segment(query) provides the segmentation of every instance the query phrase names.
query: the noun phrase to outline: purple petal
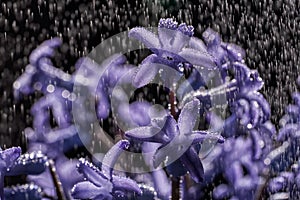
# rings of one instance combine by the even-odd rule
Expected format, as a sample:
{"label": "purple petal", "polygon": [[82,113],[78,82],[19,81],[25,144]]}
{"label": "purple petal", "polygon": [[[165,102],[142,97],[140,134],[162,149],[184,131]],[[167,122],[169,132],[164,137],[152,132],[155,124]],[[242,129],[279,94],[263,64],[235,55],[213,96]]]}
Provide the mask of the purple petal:
{"label": "purple petal", "polygon": [[134,102],[129,105],[129,106],[131,118],[132,118],[134,122],[141,126],[145,126],[149,124],[151,120],[148,113],[150,108],[151,104],[144,102]]}
{"label": "purple petal", "polygon": [[160,28],[164,28],[172,30],[176,30],[178,26],[178,23],[174,20],[171,18],[161,18],[159,21],[158,27]]}
{"label": "purple petal", "polygon": [[[77,159],[69,159],[64,156],[62,156],[60,155],[56,160],[55,166],[56,164],[57,174],[58,174],[62,184],[64,190],[70,191],[74,184],[84,180],[84,176],[81,174],[76,170],[76,165],[77,167],[79,163]],[[106,182],[106,188],[108,187]]]}
{"label": "purple petal", "polygon": [[116,143],[113,147],[112,146],[108,152],[107,152],[102,161],[102,171],[105,176],[110,179],[112,178],[112,172],[113,168],[119,157],[124,151],[125,149],[129,148],[129,144],[130,144],[128,140],[120,140],[120,141]]}
{"label": "purple petal", "polygon": [[247,100],[243,99],[239,99],[239,100],[235,102],[235,108],[234,112],[235,112],[238,118],[240,118],[240,123],[243,125],[247,125],[249,124],[251,119],[250,116],[250,112],[249,114],[250,109],[249,102]]}
{"label": "purple petal", "polygon": [[[21,148],[19,147],[13,147],[9,148],[5,150],[1,150],[1,147],[0,150],[0,162],[2,159],[5,163],[5,167],[7,168],[9,167],[20,157],[21,153]],[[0,170],[2,170],[1,168]]]}
{"label": "purple petal", "polygon": [[263,96],[263,95],[257,92],[253,93],[250,98],[252,101],[256,101],[262,110],[263,114],[263,121],[261,122],[265,122],[268,118],[269,120],[269,118],[271,114],[269,103],[267,101]]}
{"label": "purple petal", "polygon": [[60,46],[62,44],[62,40],[58,37],[54,37],[54,38],[44,41],[40,46],[48,46],[54,48]]}
{"label": "purple petal", "polygon": [[18,78],[13,84],[14,94],[14,99],[15,97],[18,101],[19,99],[21,94],[25,94],[26,95],[31,94],[34,90],[32,86],[33,82],[33,78],[36,72],[36,68],[35,67],[31,65],[27,65],[24,73],[20,76]]}
{"label": "purple petal", "polygon": [[142,87],[150,83],[154,78],[158,72],[159,69],[158,64],[153,63],[157,60],[157,56],[155,55],[151,55],[149,56],[143,60],[143,61],[139,66],[133,80],[133,85],[138,88]]}
{"label": "purple petal", "polygon": [[254,159],[259,159],[262,155],[262,148],[261,143],[265,143],[264,142],[259,134],[257,130],[254,129],[250,131],[253,143],[254,153]]}
{"label": "purple petal", "polygon": [[221,38],[219,34],[210,28],[209,28],[205,30],[202,35],[204,40],[206,43],[208,48],[213,48],[217,47],[221,45]]}
{"label": "purple petal", "polygon": [[113,181],[112,181],[114,186],[114,190],[118,190],[122,191],[133,192],[137,193],[139,195],[143,194],[137,183],[133,180],[128,178],[116,176],[113,176]]}
{"label": "purple petal", "polygon": [[188,149],[180,158],[180,159],[189,172],[193,180],[197,183],[202,182],[203,180],[204,175],[204,171],[202,163],[195,149],[193,148],[188,148]]}
{"label": "purple petal", "polygon": [[175,30],[172,30],[168,28],[163,27],[159,27],[158,30],[158,35],[160,43],[160,45],[161,45],[163,49],[168,50],[172,49],[171,48],[171,43],[173,39],[176,32]]}
{"label": "purple petal", "polygon": [[162,169],[160,170],[156,170],[152,172],[152,175],[155,189],[159,198],[166,199],[168,199],[171,193],[171,186],[170,181],[166,175],[166,173]]}
{"label": "purple petal", "polygon": [[199,108],[200,104],[199,100],[195,99],[184,105],[184,106],[180,114],[178,121],[179,131],[180,129],[180,134],[190,133],[195,127],[199,114]]}
{"label": "purple petal", "polygon": [[186,23],[182,23],[178,26],[177,30],[181,32],[185,35],[191,37],[193,36],[194,32],[194,27],[190,25],[186,25]]}
{"label": "purple petal", "polygon": [[195,37],[192,37],[189,42],[189,47],[198,51],[203,52],[207,54],[208,54],[206,45],[205,45],[203,41]]}
{"label": "purple petal", "polygon": [[278,176],[280,177],[276,177],[270,180],[268,184],[268,190],[273,193],[277,192],[283,189],[284,189],[284,187],[286,183],[286,179],[283,179],[285,178]]}
{"label": "purple petal", "polygon": [[79,158],[79,163],[77,167],[79,172],[82,174],[83,174],[84,177],[95,185],[99,187],[101,187],[105,186],[106,188],[110,188],[111,191],[111,184],[107,178],[103,175],[101,175],[101,173],[98,168],[97,169],[94,165],[82,158],[80,160]]}
{"label": "purple petal", "polygon": [[256,103],[258,102],[252,101],[250,103],[251,111],[250,109],[251,121],[251,125],[252,127],[256,127],[258,123],[259,123],[261,118],[260,117],[260,113],[261,115],[259,105]]}
{"label": "purple petal", "polygon": [[192,143],[191,139],[185,135],[179,135],[175,137],[171,140],[171,141],[160,146],[156,151],[153,157],[153,165],[156,169],[168,156],[168,159],[166,165],[170,164],[175,161],[181,156],[185,153]]}
{"label": "purple petal", "polygon": [[226,175],[227,179],[231,184],[233,184],[238,180],[243,178],[243,170],[241,164],[237,161],[233,161],[233,162],[229,164],[231,165],[226,167],[230,167],[225,170]]}
{"label": "purple petal", "polygon": [[[127,97],[123,98],[125,99],[120,99],[125,103],[119,103],[118,114],[117,118],[118,117],[120,117],[121,122],[126,124],[126,127],[131,127],[133,128],[137,126],[145,126],[149,125],[151,120],[149,114],[149,110],[151,106],[151,104],[147,102],[134,102],[129,105],[126,101],[129,101]],[[118,92],[119,94],[122,92]]]}
{"label": "purple petal", "polygon": [[213,193],[213,197],[217,199],[222,199],[230,197],[232,194],[232,190],[229,186],[225,184],[222,184],[218,186],[214,189]]}
{"label": "purple petal", "polygon": [[129,31],[129,37],[132,37],[138,40],[147,46],[147,48],[151,49],[154,48],[159,49],[160,47],[160,43],[158,37],[156,35],[144,28],[137,27],[139,28],[134,28]]}
{"label": "purple petal", "polygon": [[91,183],[87,181],[83,181],[85,182],[80,182],[75,185],[72,190],[72,194],[73,198],[80,199],[94,199],[98,196],[100,195],[105,197],[109,197],[112,195],[104,188],[102,188],[98,187]]}
{"label": "purple petal", "polygon": [[167,137],[164,138],[168,139],[164,141],[166,142],[173,138],[177,135],[179,134],[179,132],[178,128],[177,123],[173,117],[174,116],[168,115],[162,118],[155,118],[151,120],[151,124],[156,127],[161,129],[162,132],[166,134]]}
{"label": "purple petal", "polygon": [[146,127],[141,127],[135,128],[125,132],[125,136],[132,139],[148,142],[152,142],[163,143],[169,140],[168,139],[164,134],[163,134],[159,128],[151,126],[144,126]]}
{"label": "purple petal", "polygon": [[242,82],[246,81],[248,77],[251,72],[251,71],[245,64],[238,62],[234,62],[232,65],[232,67],[235,71],[235,78],[238,82]]}
{"label": "purple petal", "polygon": [[32,52],[29,58],[30,63],[33,65],[37,65],[40,58],[45,57],[52,57],[54,53],[54,49],[62,44],[62,41],[58,38],[54,38],[49,40],[48,40],[44,42],[37,48]]}
{"label": "purple petal", "polygon": [[70,74],[66,73],[63,71],[53,66],[53,64],[49,58],[43,57],[39,59],[38,64],[40,71],[41,69],[40,74],[41,72],[48,76],[54,79],[56,78],[63,81],[68,82],[71,84],[72,78]]}
{"label": "purple petal", "polygon": [[39,174],[46,170],[47,164],[47,157],[42,154],[38,152],[33,152],[31,153],[27,153],[20,156],[7,170],[6,175],[8,176],[12,176],[30,174]]}
{"label": "purple petal", "polygon": [[53,115],[54,118],[59,127],[62,128],[68,127],[71,123],[71,117],[69,113],[70,111],[69,106],[70,102],[65,98],[62,95],[63,90],[62,90],[58,88],[53,92],[55,93],[51,93],[46,96],[48,105],[46,106],[51,107]]}
{"label": "purple petal", "polygon": [[211,132],[203,131],[193,131],[192,134],[188,134],[188,138],[189,137],[193,139],[193,144],[195,144],[203,142],[205,140],[215,140],[219,143],[223,143],[224,142],[224,138],[220,135],[209,133]]}
{"label": "purple petal", "polygon": [[45,135],[45,142],[48,143],[52,143],[60,141],[64,141],[63,140],[71,137],[77,134],[77,130],[75,126],[76,125],[72,125],[66,128],[54,129],[53,129]]}
{"label": "purple petal", "polygon": [[42,188],[44,193],[50,196],[55,196],[56,194],[55,188],[49,171],[48,168],[46,171],[41,174],[37,175],[31,175],[27,176],[27,180],[34,183]]}
{"label": "purple petal", "polygon": [[[168,148],[167,145],[169,145],[169,143],[166,143],[162,145],[158,148],[153,156],[153,164],[154,168],[156,168],[165,160],[168,155],[172,155],[171,153],[174,153],[173,155],[174,157],[174,155],[176,151],[178,148],[173,145],[172,146]],[[172,142],[174,140],[173,138]]]}
{"label": "purple petal", "polygon": [[197,50],[189,48],[183,48],[181,52],[179,52],[179,55],[183,58],[190,63],[194,65],[202,66],[211,69],[216,67],[216,66],[214,62],[212,57],[208,54],[204,52],[201,52]]}
{"label": "purple petal", "polygon": [[245,197],[247,197],[247,193],[245,192],[252,192],[250,191],[255,189],[256,182],[253,179],[253,178],[249,176],[246,176],[241,179],[238,179],[236,183],[235,184],[235,188],[236,192]]}
{"label": "purple petal", "polygon": [[115,54],[111,56],[105,60],[102,64],[102,65],[107,66],[108,66],[107,69],[113,68],[120,65],[124,64],[126,61],[126,56],[125,56],[122,54]]}
{"label": "purple petal", "polygon": [[242,61],[244,59],[245,55],[246,54],[244,49],[237,45],[233,44],[229,44],[231,43],[224,45],[224,48],[227,50],[228,54],[229,57],[231,61]]}
{"label": "purple petal", "polygon": [[169,51],[175,53],[177,53],[181,51],[183,47],[185,47],[188,43],[191,37],[185,34],[181,31],[177,31],[179,30],[175,31],[175,34],[173,40],[171,44],[170,49],[166,49]]}
{"label": "purple petal", "polygon": [[97,116],[100,118],[105,119],[109,116],[110,108],[110,103],[108,98],[109,98],[107,93],[104,88],[99,88],[98,86],[96,96],[96,108]]}
{"label": "purple petal", "polygon": [[55,49],[54,51],[54,49],[48,46],[43,46],[39,47],[32,52],[29,58],[30,64],[35,65],[33,66],[37,66],[38,64],[39,59],[41,59],[43,57],[52,57],[54,54]]}

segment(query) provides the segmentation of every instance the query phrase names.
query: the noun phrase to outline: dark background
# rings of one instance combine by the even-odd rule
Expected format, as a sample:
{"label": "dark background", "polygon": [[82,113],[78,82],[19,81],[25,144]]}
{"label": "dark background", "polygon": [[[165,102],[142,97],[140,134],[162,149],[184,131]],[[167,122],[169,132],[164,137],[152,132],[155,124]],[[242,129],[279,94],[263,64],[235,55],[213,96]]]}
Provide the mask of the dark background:
{"label": "dark background", "polygon": [[242,46],[247,52],[246,62],[250,68],[258,70],[266,83],[262,91],[272,107],[272,120],[276,125],[286,106],[291,101],[290,94],[297,89],[295,82],[299,72],[300,42],[300,8],[298,0],[223,0],[178,1],[170,0],[134,1],[64,0],[58,1],[28,0],[20,1],[0,1],[0,82],[0,147],[9,147],[13,145],[20,145],[24,147],[25,139],[22,132],[25,127],[30,126],[32,121],[29,111],[30,107],[38,97],[38,94],[25,97],[21,103],[14,102],[12,94],[12,83],[23,71],[28,62],[29,53],[45,40],[58,35],[63,38],[64,43],[55,57],[55,65],[67,71],[72,72],[77,59],[89,52],[103,40],[115,34],[137,26],[157,26],[160,17],[173,17],[179,22],[185,22],[195,27],[195,36],[201,37],[202,33],[207,27],[211,27],[220,33],[224,41],[236,43]]}

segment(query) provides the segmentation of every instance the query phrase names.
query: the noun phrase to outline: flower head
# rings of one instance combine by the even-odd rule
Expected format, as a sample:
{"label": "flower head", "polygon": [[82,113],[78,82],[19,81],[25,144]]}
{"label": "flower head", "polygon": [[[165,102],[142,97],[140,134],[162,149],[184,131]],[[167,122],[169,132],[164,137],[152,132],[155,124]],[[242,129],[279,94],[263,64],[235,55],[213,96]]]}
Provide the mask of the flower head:
{"label": "flower head", "polygon": [[201,161],[196,151],[192,145],[197,144],[207,139],[215,140],[219,142],[223,142],[223,138],[215,134],[205,131],[192,131],[196,125],[198,114],[200,101],[194,100],[185,105],[181,112],[177,123],[173,117],[169,115],[163,118],[152,119],[150,126],[147,126],[135,128],[126,132],[125,135],[129,138],[146,142],[153,142],[161,144],[155,153],[153,157],[153,161],[154,167],[158,167],[168,156],[168,163],[167,165],[179,159],[180,161],[190,173],[193,179],[197,182],[201,181],[203,177],[203,169]]}
{"label": "flower head", "polygon": [[228,197],[239,199],[252,199],[255,197],[255,193],[260,182],[260,173],[262,169],[260,163],[254,160],[254,156],[252,152],[252,143],[250,139],[245,139],[240,137],[236,139],[231,138],[225,141],[224,145],[222,146],[222,150],[217,160],[218,163],[214,167],[220,167],[222,172],[223,172],[228,184],[222,184],[218,186],[214,189],[213,194],[214,198],[219,199],[230,198]]}
{"label": "flower head", "polygon": [[207,53],[205,48],[201,41],[193,38],[193,27],[183,23],[178,26],[176,22],[169,18],[167,19],[161,19],[158,28],[158,36],[144,28],[134,28],[129,32],[129,36],[138,40],[145,44],[153,53],[149,57],[145,58],[139,67],[133,81],[133,85],[139,88],[149,83],[158,73],[162,66],[168,66],[175,70],[180,74],[183,75],[186,70],[190,70],[195,65],[204,66],[210,68],[214,68],[214,63],[211,56]]}
{"label": "flower head", "polygon": [[33,174],[39,174],[43,172],[46,168],[47,158],[42,154],[38,153],[34,153],[21,155],[21,147],[14,147],[4,150],[0,149],[0,199],[3,199],[3,196],[7,197],[7,199],[20,195],[20,197],[26,195],[35,195],[33,188],[25,189],[28,191],[20,191],[22,187],[12,189],[7,189],[3,193],[4,185],[4,176],[11,176]]}
{"label": "flower head", "polygon": [[84,159],[79,159],[78,170],[84,176],[86,180],[78,183],[73,187],[72,191],[72,195],[74,198],[85,199],[113,199],[113,197],[124,196],[128,192],[134,192],[141,195],[142,191],[138,186],[136,182],[128,178],[120,177],[113,174],[113,167],[119,156],[124,150],[128,148],[129,142],[126,140],[121,140],[113,146],[105,156],[102,162],[102,169],[100,170],[92,164]]}
{"label": "flower head", "polygon": [[72,86],[72,80],[70,75],[64,72],[59,69],[54,67],[51,61],[51,57],[54,55],[55,49],[61,45],[61,40],[58,38],[53,38],[44,42],[39,46],[31,53],[29,58],[30,64],[27,65],[24,73],[15,81],[13,85],[14,89],[14,95],[16,99],[20,98],[21,94],[28,95],[32,93],[36,90],[42,91],[43,93],[47,93],[47,89],[48,85],[54,83],[58,86],[64,87],[70,90]]}

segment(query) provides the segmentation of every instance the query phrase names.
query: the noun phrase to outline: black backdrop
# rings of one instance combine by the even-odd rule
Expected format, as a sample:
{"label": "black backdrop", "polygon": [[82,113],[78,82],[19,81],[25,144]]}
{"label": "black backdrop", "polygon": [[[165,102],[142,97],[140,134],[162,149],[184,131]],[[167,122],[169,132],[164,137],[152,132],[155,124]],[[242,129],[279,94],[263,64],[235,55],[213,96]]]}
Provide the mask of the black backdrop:
{"label": "black backdrop", "polygon": [[300,41],[300,4],[298,0],[207,0],[192,1],[158,0],[135,1],[65,0],[56,1],[52,0],[47,1],[39,0],[1,1],[0,16],[0,131],[0,146],[22,145],[24,147],[25,141],[22,131],[26,126],[31,126],[31,117],[29,113],[30,106],[37,99],[38,95],[27,97],[20,103],[15,103],[12,94],[12,83],[22,72],[28,62],[28,56],[33,49],[44,40],[56,36],[62,36],[64,43],[55,57],[55,64],[65,70],[70,72],[74,70],[74,63],[79,57],[88,52],[102,40],[119,32],[138,26],[157,26],[160,17],[173,17],[180,22],[185,22],[195,27],[195,35],[201,37],[201,33],[209,26],[220,32],[224,41],[237,43],[247,50],[246,63],[253,69],[257,69],[265,82],[263,92],[272,107],[272,121],[278,124],[278,118],[283,115],[284,108],[290,101],[289,95],[296,90],[295,81],[299,73]]}

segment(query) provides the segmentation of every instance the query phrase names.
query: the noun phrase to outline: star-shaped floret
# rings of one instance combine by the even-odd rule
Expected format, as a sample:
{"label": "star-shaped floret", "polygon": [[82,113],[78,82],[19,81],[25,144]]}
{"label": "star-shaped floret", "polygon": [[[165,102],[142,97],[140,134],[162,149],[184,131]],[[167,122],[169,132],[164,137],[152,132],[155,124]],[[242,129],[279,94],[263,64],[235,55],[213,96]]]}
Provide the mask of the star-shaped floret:
{"label": "star-shaped floret", "polygon": [[175,119],[170,114],[163,118],[156,118],[151,120],[151,125],[142,127],[135,128],[126,132],[125,135],[129,138],[146,142],[155,142],[161,144],[154,154],[153,159],[154,167],[158,167],[165,160],[167,166],[178,159],[186,168],[190,173],[193,179],[197,182],[201,181],[203,177],[203,169],[202,164],[197,152],[193,146],[207,139],[216,141],[217,142],[223,142],[223,138],[216,134],[211,133],[207,131],[194,131],[199,113],[199,108],[200,102],[195,99],[184,106],[181,112],[177,123]]}
{"label": "star-shaped floret", "polygon": [[0,199],[3,199],[3,195],[4,176],[14,176],[24,174],[39,174],[43,172],[46,168],[47,159],[43,154],[39,153],[30,153],[32,154],[27,153],[23,155],[21,155],[21,148],[19,147],[14,147],[4,150],[0,149]]}
{"label": "star-shaped floret", "polygon": [[128,35],[140,41],[154,53],[145,58],[139,67],[133,80],[133,85],[139,88],[151,82],[161,69],[165,66],[170,67],[175,70],[181,75],[188,70],[192,69],[193,65],[203,66],[209,68],[214,68],[215,66],[213,59],[208,53],[205,46],[202,41],[193,37],[193,26],[188,26],[184,23],[177,25],[177,22],[170,18],[166,19],[161,19],[158,28],[158,35],[144,28],[139,27],[131,29]]}

